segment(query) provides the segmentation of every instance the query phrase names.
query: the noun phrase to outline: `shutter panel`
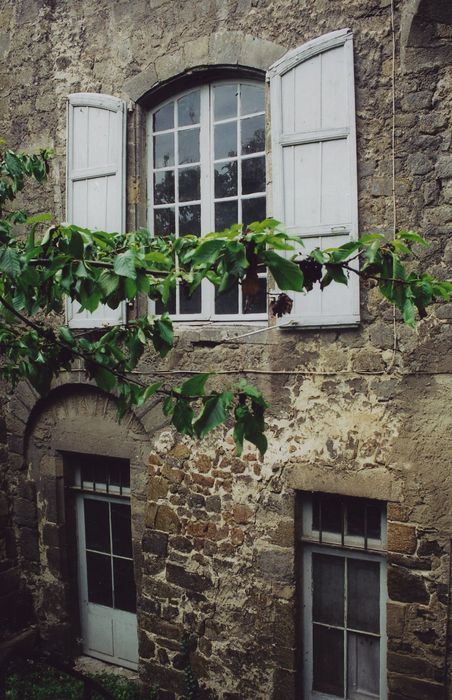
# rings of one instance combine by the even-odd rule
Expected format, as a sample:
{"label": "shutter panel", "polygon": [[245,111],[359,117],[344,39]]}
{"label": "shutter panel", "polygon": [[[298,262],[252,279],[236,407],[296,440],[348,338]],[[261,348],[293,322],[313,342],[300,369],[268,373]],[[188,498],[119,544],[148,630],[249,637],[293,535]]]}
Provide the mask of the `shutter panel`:
{"label": "shutter panel", "polygon": [[[324,248],[340,245],[358,237],[355,112],[352,33],[348,28],[325,35],[289,52],[269,69],[272,131],[273,194],[273,216],[284,224],[285,229],[292,234],[303,235],[306,253],[317,247]],[[294,300],[292,313],[281,318],[281,326],[288,325],[313,326],[354,325],[359,322],[359,277],[351,273],[348,287],[334,282],[322,292],[318,283],[310,293],[292,293]]]}
{"label": "shutter panel", "polygon": [[[67,190],[67,218],[69,223],[82,227],[110,232],[123,232],[125,228],[125,179],[126,115],[125,102],[117,98],[95,93],[72,94],[68,98]],[[125,303],[121,304],[117,309],[111,309],[105,305],[100,307],[93,313],[79,311],[80,307],[77,303],[68,300],[67,307],[68,326],[76,328],[85,328],[116,325],[125,321]]]}

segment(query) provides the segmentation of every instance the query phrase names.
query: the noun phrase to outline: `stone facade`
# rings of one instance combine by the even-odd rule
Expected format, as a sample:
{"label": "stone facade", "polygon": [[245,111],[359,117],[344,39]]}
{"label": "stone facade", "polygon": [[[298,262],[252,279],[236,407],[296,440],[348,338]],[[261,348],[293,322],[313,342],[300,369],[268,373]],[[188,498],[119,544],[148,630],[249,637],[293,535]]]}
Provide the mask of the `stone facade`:
{"label": "stone facade", "polygon": [[[140,636],[140,673],[145,684],[161,683],[161,698],[179,697],[185,690],[180,640],[187,631],[196,639],[191,662],[205,698],[289,700],[298,696],[298,606],[300,598],[294,564],[296,500],[298,491],[314,491],[382,499],[388,502],[388,679],[390,700],[427,700],[447,697],[447,670],[451,663],[450,584],[452,521],[451,434],[452,305],[440,305],[413,331],[407,329],[371,286],[362,289],[362,323],[359,329],[271,331],[234,340],[235,328],[179,328],[176,349],[164,363],[147,358],[142,369],[150,380],[162,368],[179,373],[223,369],[225,383],[243,374],[259,386],[270,400],[268,452],[263,461],[250,449],[238,460],[227,429],[199,443],[175,436],[154,404],[117,423],[113,399],[101,394],[76,371],[61,376],[51,395],[42,401],[24,385],[10,399],[0,431],[0,601],[9,634],[35,624],[46,647],[77,653],[78,617],[72,553],[71,517],[65,496],[66,477],[61,454],[83,443],[83,452],[129,458],[131,462],[133,536]],[[31,198],[34,210],[48,209],[64,220],[65,100],[68,92],[104,92],[137,101],[129,117],[128,226],[145,224],[143,117],[153,88],[195,67],[233,63],[262,70],[285,51],[326,32],[349,26],[354,32],[357,111],[360,230],[392,228],[392,41],[390,0],[344,0],[340,3],[300,0],[121,0],[77,3],[30,0],[0,0],[0,132],[14,148],[54,147],[55,155],[44,201],[41,187]],[[432,245],[415,253],[430,272],[443,279],[452,260],[451,20],[446,3],[406,0],[395,5],[396,64],[395,179],[398,225],[421,231]]]}

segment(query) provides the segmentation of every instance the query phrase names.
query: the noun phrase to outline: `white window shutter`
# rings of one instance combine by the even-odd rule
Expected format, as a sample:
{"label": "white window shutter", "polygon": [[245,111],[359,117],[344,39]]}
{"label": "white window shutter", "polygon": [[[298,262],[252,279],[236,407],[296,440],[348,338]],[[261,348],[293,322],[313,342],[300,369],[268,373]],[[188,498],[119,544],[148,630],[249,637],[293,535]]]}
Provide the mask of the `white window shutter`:
{"label": "white window shutter", "polygon": [[[70,224],[113,233],[125,231],[125,166],[126,144],[126,106],[124,101],[114,97],[93,93],[81,93],[68,96],[67,184],[66,193],[67,219]],[[86,328],[116,325],[125,321],[125,303],[121,304],[116,310],[103,305],[93,313],[79,310],[80,306],[75,302],[67,301],[67,315],[69,326],[76,328]]]}
{"label": "white window shutter", "polygon": [[[284,224],[284,229],[293,234],[303,236],[306,254],[316,247],[325,248],[340,245],[358,237],[356,144],[353,56],[352,32],[346,28],[320,37],[286,54],[269,69],[272,133],[272,161],[273,167],[272,188],[273,216]],[[292,313],[281,318],[281,326],[315,326],[354,325],[359,322],[359,277],[351,272],[348,286],[333,282],[322,292],[318,283],[310,293],[289,293],[294,299]]]}

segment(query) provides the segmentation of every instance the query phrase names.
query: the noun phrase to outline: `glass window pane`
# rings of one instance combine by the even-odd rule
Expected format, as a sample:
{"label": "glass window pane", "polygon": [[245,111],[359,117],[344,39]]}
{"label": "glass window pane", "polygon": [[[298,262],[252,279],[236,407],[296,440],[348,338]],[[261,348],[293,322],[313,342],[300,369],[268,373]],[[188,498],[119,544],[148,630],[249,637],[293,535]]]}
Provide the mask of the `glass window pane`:
{"label": "glass window pane", "polygon": [[264,111],[265,106],[264,97],[264,87],[260,85],[253,85],[241,84],[241,114],[244,115]]}
{"label": "glass window pane", "polygon": [[130,488],[130,467],[127,461],[111,460],[109,467],[109,473],[110,485],[117,488],[123,487],[124,488]]}
{"label": "glass window pane", "polygon": [[351,498],[347,500],[347,526],[346,530],[349,535],[364,537],[364,520],[365,500],[361,499]]}
{"label": "glass window pane", "polygon": [[215,166],[215,198],[234,196],[237,194],[237,161],[232,161],[227,163],[217,164]]}
{"label": "glass window pane", "polygon": [[185,285],[181,284],[179,292],[180,298],[180,314],[195,314],[201,312],[201,285],[196,289],[190,297],[188,291]]}
{"label": "glass window pane", "polygon": [[353,700],[359,700],[370,697],[379,698],[380,656],[380,640],[377,638],[355,633],[348,633],[348,661],[347,665],[348,687],[348,692],[347,697]]}
{"label": "glass window pane", "polygon": [[180,169],[178,174],[179,182],[179,201],[191,201],[200,199],[200,169],[198,165],[197,167]]}
{"label": "glass window pane", "polygon": [[[319,530],[320,524],[323,532],[341,533],[342,529],[342,514],[341,499],[336,496],[320,495],[315,494],[313,498],[313,521],[312,526],[313,530]],[[320,520],[320,507],[321,509],[321,523]]]}
{"label": "glass window pane", "polygon": [[244,294],[243,307],[243,311],[245,314],[266,313],[267,309],[267,282],[265,278],[259,278],[258,285],[258,290],[255,295],[247,297]]}
{"label": "glass window pane", "polygon": [[89,463],[82,464],[81,472],[82,482],[87,485],[87,487],[98,490],[106,490],[107,476],[107,469],[105,463],[96,461]]}
{"label": "glass window pane", "polygon": [[103,501],[100,501],[89,498],[84,498],[84,505],[85,535],[86,544],[86,548],[104,552],[110,552],[110,538],[109,515],[109,504]]}
{"label": "glass window pane", "polygon": [[242,148],[241,153],[244,154],[253,153],[265,150],[265,138],[264,115],[248,118],[241,120],[241,144]]}
{"label": "glass window pane", "polygon": [[131,612],[136,612],[136,592],[134,575],[133,562],[132,560],[113,558],[114,584],[114,608],[125,610]]}
{"label": "glass window pane", "polygon": [[154,173],[154,203],[157,204],[173,203],[175,198],[174,171],[164,171]]}
{"label": "glass window pane", "polygon": [[237,122],[233,121],[224,124],[216,125],[214,129],[214,158],[217,159],[229,158],[237,155]]}
{"label": "glass window pane", "polygon": [[262,157],[247,159],[241,161],[242,169],[242,194],[250,194],[258,192],[265,192],[266,187],[265,168],[265,158],[263,155]]}
{"label": "glass window pane", "polygon": [[238,222],[238,205],[237,201],[230,201],[226,202],[220,202],[215,204],[215,229],[217,232],[221,232],[227,228]]}
{"label": "glass window pane", "polygon": [[343,697],[344,691],[344,635],[343,631],[314,625],[313,630],[313,689],[320,692],[329,693],[336,696]]}
{"label": "glass window pane", "polygon": [[112,542],[113,554],[128,557],[132,557],[131,513],[130,505],[117,503],[111,503],[111,514]]}
{"label": "glass window pane", "polygon": [[313,600],[313,620],[319,622],[333,625],[344,626],[344,563],[345,561],[343,557],[318,554],[312,554],[312,578]]}
{"label": "glass window pane", "polygon": [[367,534],[369,538],[381,539],[381,505],[377,503],[373,504],[371,503],[367,505]]}
{"label": "glass window pane", "polygon": [[173,166],[174,164],[174,133],[167,133],[154,136],[154,168],[159,168]]}
{"label": "glass window pane", "polygon": [[266,217],[266,197],[258,197],[260,198],[246,199],[242,199],[242,223],[246,225],[250,224],[250,223],[263,221]]}
{"label": "glass window pane", "polygon": [[233,314],[238,313],[239,309],[238,300],[238,285],[236,285],[231,289],[221,294],[215,293],[215,314]]}
{"label": "glass window pane", "polygon": [[183,235],[190,234],[199,236],[201,232],[201,209],[200,205],[189,205],[179,207],[179,235]]}
{"label": "glass window pane", "polygon": [[380,628],[380,563],[355,559],[348,559],[348,599],[347,628],[378,633]]}
{"label": "glass window pane", "polygon": [[200,91],[196,90],[186,95],[178,100],[178,126],[184,126],[200,123]]}
{"label": "glass window pane", "polygon": [[216,121],[237,116],[237,96],[238,88],[237,84],[230,84],[228,85],[218,85],[214,86],[214,117]]}
{"label": "glass window pane", "polygon": [[157,236],[165,236],[171,234],[175,232],[175,211],[173,206],[168,208],[154,210],[154,234]]}
{"label": "glass window pane", "polygon": [[89,602],[112,607],[112,587],[111,564],[111,560],[110,556],[90,552],[86,552],[88,592],[88,598]]}
{"label": "glass window pane", "polygon": [[170,314],[176,314],[176,294],[175,289],[172,293],[171,291],[168,301],[164,306],[160,299],[155,301],[155,306],[156,314],[159,315],[166,311]]}
{"label": "glass window pane", "polygon": [[199,128],[197,129],[191,129],[180,131],[178,133],[178,159],[179,164],[199,162],[200,158],[199,145]]}
{"label": "glass window pane", "polygon": [[174,128],[174,102],[171,102],[161,108],[154,113],[153,122],[154,131],[159,131]]}

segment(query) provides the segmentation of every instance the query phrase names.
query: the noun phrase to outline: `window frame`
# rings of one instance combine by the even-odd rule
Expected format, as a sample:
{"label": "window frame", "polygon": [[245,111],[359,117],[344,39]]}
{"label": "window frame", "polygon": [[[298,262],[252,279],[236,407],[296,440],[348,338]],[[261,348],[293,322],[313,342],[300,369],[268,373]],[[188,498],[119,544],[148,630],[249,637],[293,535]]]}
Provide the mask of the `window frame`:
{"label": "window frame", "polygon": [[[155,133],[177,133],[178,128],[175,124],[171,129],[154,132],[152,122],[154,114],[166,105],[174,102],[196,90],[200,90],[200,179],[201,237],[215,230],[215,201],[237,201],[238,211],[241,215],[241,200],[264,198],[268,207],[268,196],[266,182],[263,192],[242,195],[240,188],[240,178],[238,174],[237,196],[222,198],[215,197],[214,185],[215,179],[215,164],[221,161],[234,162],[264,156],[265,160],[267,181],[267,148],[265,143],[263,150],[249,155],[238,154],[230,158],[214,158],[214,101],[212,97],[214,86],[229,84],[261,85],[266,98],[266,86],[263,78],[242,76],[239,71],[236,75],[217,79],[213,76],[202,82],[198,82],[183,90],[176,91],[161,101],[153,104],[146,114],[146,162],[147,196],[146,208],[147,224],[150,234],[154,236],[154,188],[153,184],[154,160],[153,137]],[[221,314],[215,313],[215,289],[207,279],[201,283],[201,312],[197,314],[172,313],[171,317],[177,323],[201,323],[210,322],[214,324],[231,323],[247,324],[266,323],[268,319],[268,309],[261,313],[234,313]],[[224,123],[236,121],[239,129],[242,116],[238,115],[215,123]],[[250,113],[247,118],[264,113],[264,129],[266,130],[267,116],[264,104],[263,112]],[[149,311],[155,314],[156,302],[149,302]],[[239,285],[239,310],[242,305],[242,293]],[[176,163],[172,167],[177,175],[180,166]],[[176,192],[174,206],[179,204]],[[172,205],[156,205],[159,209]],[[187,201],[183,206],[188,206],[193,202]],[[261,273],[258,277],[267,277]],[[188,129],[197,126],[192,124]]]}
{"label": "window frame", "polygon": [[[342,697],[312,690],[313,678],[313,595],[312,562],[313,554],[341,557],[344,561],[344,609],[347,610],[347,561],[351,559],[379,563],[380,582],[379,591],[379,634],[357,630],[358,633],[379,637],[380,642],[379,651],[380,664],[379,685],[379,700],[387,700],[387,616],[386,605],[388,600],[387,585],[387,574],[388,566],[386,557],[387,519],[383,501],[381,504],[381,534],[379,539],[314,530],[312,526],[313,498],[321,495],[337,496],[333,494],[299,492],[297,496],[298,516],[297,549],[298,571],[298,637],[301,647],[299,655],[299,684],[301,696],[304,700],[338,700]],[[348,694],[347,664],[348,660],[347,635],[354,628],[348,628],[346,617],[343,626],[338,628],[344,631],[344,693],[342,698],[354,697]],[[338,500],[347,501],[348,497],[337,495]],[[330,627],[337,627],[326,623],[315,623]],[[363,504],[370,499],[362,499]],[[374,696],[369,695],[369,700]]]}

